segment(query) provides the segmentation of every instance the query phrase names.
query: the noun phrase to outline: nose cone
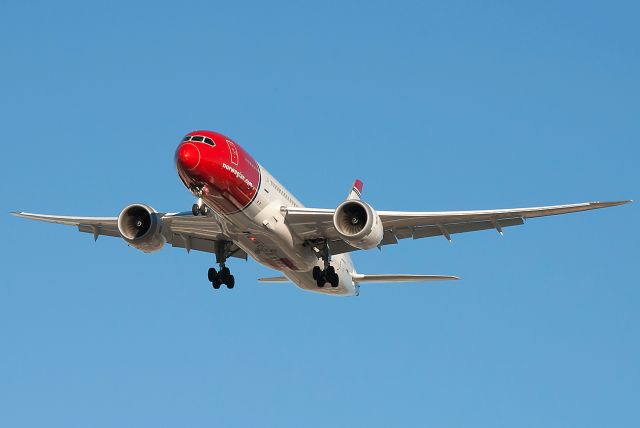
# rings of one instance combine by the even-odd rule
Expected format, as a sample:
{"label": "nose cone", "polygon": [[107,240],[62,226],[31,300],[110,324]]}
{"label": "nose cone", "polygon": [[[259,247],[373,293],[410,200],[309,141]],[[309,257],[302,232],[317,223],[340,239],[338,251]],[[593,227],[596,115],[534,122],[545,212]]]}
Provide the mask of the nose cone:
{"label": "nose cone", "polygon": [[200,152],[198,148],[194,144],[190,143],[182,143],[178,148],[176,155],[176,160],[177,164],[186,170],[192,170],[196,168],[200,162]]}

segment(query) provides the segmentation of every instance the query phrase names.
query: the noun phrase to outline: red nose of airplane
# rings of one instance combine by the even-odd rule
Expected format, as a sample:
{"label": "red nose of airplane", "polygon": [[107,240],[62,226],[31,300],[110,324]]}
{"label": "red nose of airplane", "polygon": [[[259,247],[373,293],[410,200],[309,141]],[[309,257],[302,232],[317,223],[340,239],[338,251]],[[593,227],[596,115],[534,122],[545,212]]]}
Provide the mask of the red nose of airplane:
{"label": "red nose of airplane", "polygon": [[197,167],[200,162],[200,152],[196,145],[189,143],[184,143],[179,146],[176,154],[177,162],[181,166],[186,170],[192,170]]}

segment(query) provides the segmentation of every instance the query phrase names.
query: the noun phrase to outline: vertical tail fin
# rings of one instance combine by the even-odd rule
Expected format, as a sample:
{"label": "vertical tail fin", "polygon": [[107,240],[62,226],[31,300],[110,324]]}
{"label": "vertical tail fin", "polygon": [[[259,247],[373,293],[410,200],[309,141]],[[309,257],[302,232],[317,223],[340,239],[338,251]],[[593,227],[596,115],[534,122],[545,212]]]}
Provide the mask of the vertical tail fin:
{"label": "vertical tail fin", "polygon": [[356,199],[357,200],[361,199],[361,195],[363,187],[363,183],[360,179],[356,179],[354,183],[350,192],[347,197],[347,200],[352,200]]}

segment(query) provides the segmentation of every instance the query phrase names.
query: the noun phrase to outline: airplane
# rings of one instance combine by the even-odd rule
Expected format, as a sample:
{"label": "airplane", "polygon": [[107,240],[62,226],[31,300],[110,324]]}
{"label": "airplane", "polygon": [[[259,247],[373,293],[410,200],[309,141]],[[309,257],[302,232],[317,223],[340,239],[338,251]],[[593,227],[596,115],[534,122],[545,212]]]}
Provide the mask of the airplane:
{"label": "airplane", "polygon": [[226,264],[229,258],[246,259],[250,256],[261,264],[281,272],[281,276],[258,279],[262,282],[291,282],[303,290],[339,296],[357,296],[361,284],[449,280],[458,280],[457,276],[410,274],[363,274],[356,271],[349,253],[397,244],[399,240],[443,236],[450,241],[453,234],[492,229],[502,234],[504,228],[523,224],[528,219],[622,205],[632,201],[595,202],[539,207],[472,211],[409,212],[401,211],[377,211],[362,199],[363,182],[356,180],[346,198],[337,208],[321,209],[304,207],[282,184],[232,139],[213,131],[199,130],[188,133],[181,141],[175,153],[175,162],[178,175],[185,186],[197,199],[189,212],[162,213],[143,203],[134,203],[124,208],[117,217],[81,217],[12,212],[16,216],[40,221],[76,226],[79,231],[93,234],[94,242],[101,235],[122,238],[129,246],[147,253],[158,251],[165,245],[214,254],[218,268],[208,268],[207,277],[213,288],[218,289],[224,284],[229,290],[235,287],[235,279]]}

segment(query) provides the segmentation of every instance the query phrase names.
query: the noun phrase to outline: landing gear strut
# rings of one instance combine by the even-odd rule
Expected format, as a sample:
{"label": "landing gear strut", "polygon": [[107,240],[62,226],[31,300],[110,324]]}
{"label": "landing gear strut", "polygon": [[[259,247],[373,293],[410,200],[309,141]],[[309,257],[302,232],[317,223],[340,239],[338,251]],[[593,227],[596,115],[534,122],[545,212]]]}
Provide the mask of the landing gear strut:
{"label": "landing gear strut", "polygon": [[220,267],[219,271],[212,267],[208,269],[208,279],[211,283],[214,289],[219,289],[224,284],[229,289],[233,289],[235,285],[235,279],[233,275],[231,275],[229,268],[224,265],[228,257],[230,257],[233,251],[231,251],[232,243],[228,241],[215,241],[215,247],[216,261]]}
{"label": "landing gear strut", "polygon": [[318,266],[314,266],[312,272],[312,276],[319,288],[323,288],[327,282],[330,284],[333,289],[339,286],[339,277],[334,267],[330,265],[331,258],[329,246],[327,241],[325,241],[322,247],[319,251],[324,264],[324,269],[322,269]]}

